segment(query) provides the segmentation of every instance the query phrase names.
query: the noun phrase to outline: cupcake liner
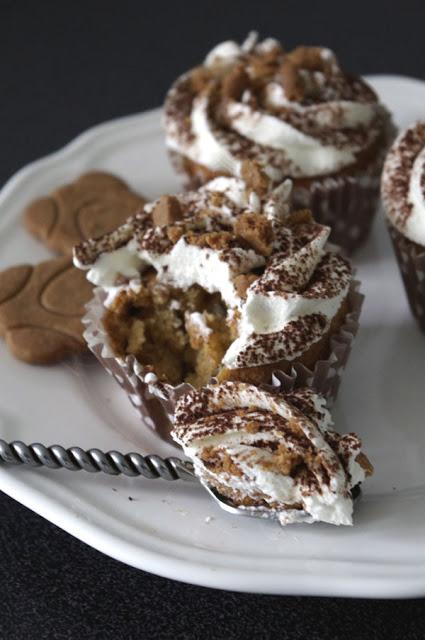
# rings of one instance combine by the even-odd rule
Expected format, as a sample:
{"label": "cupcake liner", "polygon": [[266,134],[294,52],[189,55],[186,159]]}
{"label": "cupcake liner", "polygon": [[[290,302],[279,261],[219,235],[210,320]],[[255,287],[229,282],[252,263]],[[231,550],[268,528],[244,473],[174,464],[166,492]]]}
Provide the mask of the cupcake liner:
{"label": "cupcake liner", "polygon": [[[146,425],[155,431],[163,439],[175,444],[170,437],[176,403],[181,396],[194,390],[193,386],[187,383],[183,383],[176,386],[159,381],[149,366],[141,365],[134,356],[120,357],[115,356],[108,343],[108,337],[103,327],[102,319],[105,309],[103,305],[105,294],[101,289],[96,289],[93,298],[86,307],[87,312],[82,321],[86,327],[84,337],[89,348],[106,370],[127,393],[131,402]],[[358,323],[364,296],[358,292],[359,282],[353,281],[348,296],[350,310],[340,330],[330,338],[330,353],[328,358],[318,361],[312,371],[295,361],[289,373],[278,370],[273,374],[272,385],[276,386],[284,384],[288,388],[307,386],[324,396],[330,404],[335,400],[340,385],[343,370],[347,362],[353,341],[358,329]]]}
{"label": "cupcake liner", "polygon": [[404,285],[411,310],[418,323],[421,330],[425,333],[425,247],[421,247],[402,235],[391,223],[387,222],[388,228]]}
{"label": "cupcake liner", "polygon": [[371,231],[372,225],[379,203],[380,196],[379,175],[373,175],[345,176],[345,175],[314,180],[306,187],[298,186],[295,180],[293,191],[293,203],[296,208],[309,208],[318,222],[331,227],[330,240],[340,246],[350,255],[357,250],[367,239]]}

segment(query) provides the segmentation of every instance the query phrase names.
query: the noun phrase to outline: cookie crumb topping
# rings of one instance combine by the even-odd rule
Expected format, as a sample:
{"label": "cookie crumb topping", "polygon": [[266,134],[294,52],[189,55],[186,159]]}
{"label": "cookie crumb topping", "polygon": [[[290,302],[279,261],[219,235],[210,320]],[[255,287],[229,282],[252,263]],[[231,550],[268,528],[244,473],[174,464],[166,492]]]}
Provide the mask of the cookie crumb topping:
{"label": "cookie crumb topping", "polygon": [[[274,191],[264,191],[265,173],[254,163],[248,163],[244,171],[250,186],[241,178],[217,178],[198,190],[174,196],[164,196],[151,203],[119,229],[95,241],[91,240],[75,247],[75,264],[88,271],[88,279],[107,290],[107,307],[130,322],[141,314],[138,309],[161,306],[160,316],[185,327],[185,309],[201,314],[209,328],[213,328],[215,310],[219,310],[220,321],[217,326],[226,338],[214,352],[221,354],[214,373],[280,363],[282,367],[299,357],[325,336],[348,293],[352,277],[350,265],[340,256],[326,249],[329,228],[316,223],[307,209],[289,213],[290,189],[286,181]],[[111,332],[119,334],[120,353],[148,350],[140,325],[134,327],[134,336],[121,335],[116,322],[110,318]],[[194,288],[203,292],[204,300],[189,310],[184,296]],[[217,295],[220,302],[218,307],[204,301]],[[121,298],[129,303],[134,313],[121,306]],[[161,286],[165,287],[166,301],[160,300]],[[154,320],[151,333],[161,322]],[[199,337],[192,336],[193,346]]]}
{"label": "cookie crumb topping", "polygon": [[[267,39],[262,42],[252,40],[249,47],[230,41],[217,46],[206,59],[204,65],[188,72],[177,80],[168,93],[165,104],[165,123],[168,147],[193,163],[218,174],[237,175],[240,163],[255,158],[275,172],[274,184],[280,182],[285,175],[293,178],[314,177],[336,173],[347,167],[355,167],[378,155],[379,146],[385,146],[390,117],[370,86],[361,79],[345,72],[333,52],[323,47],[302,46],[286,52],[276,40]],[[248,175],[242,177],[249,183]],[[258,183],[254,188],[259,191]]]}
{"label": "cookie crumb topping", "polygon": [[164,195],[159,198],[152,212],[152,219],[154,226],[163,227],[175,223],[183,218],[181,207],[178,199],[174,196]]}

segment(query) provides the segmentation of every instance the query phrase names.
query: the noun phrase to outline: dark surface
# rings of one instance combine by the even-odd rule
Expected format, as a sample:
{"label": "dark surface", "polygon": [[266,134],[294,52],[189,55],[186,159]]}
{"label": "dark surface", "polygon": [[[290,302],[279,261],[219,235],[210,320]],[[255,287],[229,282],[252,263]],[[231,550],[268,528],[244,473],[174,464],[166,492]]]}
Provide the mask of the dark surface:
{"label": "dark surface", "polygon": [[[423,53],[424,2],[254,2],[121,2],[0,2],[0,54],[1,76],[0,120],[0,184],[23,165],[62,146],[77,134],[98,122],[159,105],[170,83],[177,74],[201,59],[212,45],[226,38],[242,39],[248,30],[255,27],[264,35],[280,36],[288,48],[296,44],[324,44],[336,49],[348,68],[361,73],[397,73],[425,78],[425,59]],[[259,596],[222,592],[180,584],[128,568],[83,545],[0,493],[0,639],[85,638],[274,638],[301,639],[425,639],[425,610],[423,601],[373,601]]]}
{"label": "dark surface", "polygon": [[0,544],[2,557],[0,563],[1,596],[0,635],[2,639],[63,639],[82,640],[87,638],[123,640],[180,639],[211,640],[255,639],[338,640],[372,640],[379,639],[422,640],[425,636],[425,609],[422,601],[377,601],[265,596],[218,591],[179,583],[154,576],[125,566],[95,551],[4,496],[0,503]]}

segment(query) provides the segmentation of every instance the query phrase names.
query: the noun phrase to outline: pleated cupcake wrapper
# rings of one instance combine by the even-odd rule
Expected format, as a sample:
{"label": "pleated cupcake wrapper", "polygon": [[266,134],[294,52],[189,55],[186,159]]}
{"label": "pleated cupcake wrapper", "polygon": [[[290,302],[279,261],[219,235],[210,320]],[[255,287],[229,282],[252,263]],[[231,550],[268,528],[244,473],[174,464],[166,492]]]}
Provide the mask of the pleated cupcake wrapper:
{"label": "pleated cupcake wrapper", "polygon": [[[103,304],[106,294],[100,289],[96,289],[93,298],[86,307],[87,312],[82,321],[86,326],[84,337],[89,348],[106,370],[126,392],[131,402],[146,425],[155,431],[163,439],[174,443],[170,437],[176,403],[181,396],[193,391],[194,387],[186,382],[175,386],[152,379],[152,369],[139,363],[132,354],[123,358],[115,356],[109,344],[107,335],[103,327],[102,319],[105,309]],[[330,340],[331,351],[328,358],[317,362],[314,368],[310,370],[301,364],[294,362],[289,373],[278,370],[273,374],[271,383],[277,390],[281,388],[288,391],[294,388],[308,386],[324,396],[330,406],[335,399],[341,382],[342,373],[346,365],[359,324],[359,318],[364,297],[358,290],[359,282],[353,281],[348,296],[350,309],[341,328]]]}
{"label": "pleated cupcake wrapper", "polygon": [[383,145],[376,157],[362,172],[357,174],[336,176],[313,179],[307,187],[297,186],[294,182],[293,202],[296,207],[310,208],[317,222],[330,226],[331,230],[330,240],[344,249],[346,253],[351,254],[362,246],[370,234],[372,226],[380,201],[380,179],[386,154],[397,134],[397,130],[388,112],[386,120]]}
{"label": "pleated cupcake wrapper", "polygon": [[340,246],[349,254],[355,252],[368,238],[379,202],[379,174],[371,175],[329,177],[312,181],[308,187],[298,187],[294,182],[293,197],[293,203],[296,208],[307,208],[311,210],[315,219],[320,223],[331,227],[330,240]]}
{"label": "pleated cupcake wrapper", "polygon": [[401,234],[389,221],[387,224],[393,246],[411,310],[418,323],[419,326],[425,334],[425,248],[420,247]]}

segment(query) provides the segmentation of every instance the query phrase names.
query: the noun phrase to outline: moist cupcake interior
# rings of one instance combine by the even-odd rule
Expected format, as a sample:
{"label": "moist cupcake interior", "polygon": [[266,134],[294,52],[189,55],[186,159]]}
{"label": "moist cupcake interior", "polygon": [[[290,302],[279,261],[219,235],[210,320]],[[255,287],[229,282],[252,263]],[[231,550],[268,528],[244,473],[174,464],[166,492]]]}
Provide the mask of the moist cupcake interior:
{"label": "moist cupcake interior", "polygon": [[[210,293],[196,283],[185,290],[169,285],[160,278],[154,267],[149,267],[141,276],[141,283],[136,292],[126,287],[106,310],[103,319],[103,324],[113,351],[119,357],[134,355],[139,363],[149,367],[162,380],[175,385],[186,382],[198,388],[206,384],[215,376],[225,379],[231,375],[230,370],[222,365],[223,358],[230,345],[238,336],[238,310],[227,306],[219,292]],[[269,223],[259,216],[254,216],[255,220],[249,219],[246,227],[239,221],[241,237],[229,232],[233,227],[220,226],[218,231],[205,232],[205,221],[201,215],[189,233],[188,242],[216,250],[230,249],[235,243],[251,250],[253,242],[258,251],[268,251],[269,238],[266,231],[270,232]],[[248,286],[264,273],[264,267],[254,267],[251,271],[235,277],[234,284],[239,295],[244,299]],[[178,224],[169,226],[167,234],[174,240],[181,235]],[[169,198],[172,204],[176,200]]]}
{"label": "moist cupcake interior", "polygon": [[346,302],[351,279],[351,268],[343,258],[325,250],[329,229],[314,222],[308,209],[289,212],[287,201],[290,194],[285,183],[269,193],[268,177],[253,163],[247,161],[241,166],[242,179],[220,178],[199,191],[179,196],[162,196],[113,233],[76,248],[76,263],[88,271],[89,280],[103,287],[107,296],[104,303],[103,323],[111,349],[117,357],[124,359],[130,355],[162,381],[173,385],[187,382],[199,388],[215,376],[219,381],[238,380],[257,384],[268,382],[276,369],[287,371],[295,359],[311,370],[320,357],[327,357],[330,337],[341,325],[347,312]]}
{"label": "moist cupcake interior", "polygon": [[[301,481],[310,474],[309,467],[312,461],[312,455],[310,451],[306,451],[302,454],[291,445],[302,439],[303,434],[295,421],[289,422],[278,416],[273,419],[284,430],[286,442],[278,442],[267,438],[263,440],[257,439],[253,445],[253,434],[258,434],[265,426],[272,428],[270,417],[265,410],[248,408],[238,408],[233,410],[229,410],[223,415],[226,421],[230,422],[234,420],[246,424],[246,438],[239,436],[238,445],[246,448],[248,455],[256,450],[264,452],[265,456],[257,462],[258,466],[267,472],[272,472],[288,476],[297,481]],[[231,499],[235,505],[277,508],[283,505],[267,502],[261,491],[255,496],[247,496],[237,488],[227,486],[218,480],[223,474],[239,478],[243,478],[243,471],[224,447],[219,444],[204,447],[199,455],[207,473],[211,484],[217,488],[221,494]],[[205,419],[205,427],[208,428],[208,422],[214,422],[217,416],[211,416]],[[291,504],[292,509],[302,509],[302,504]]]}
{"label": "moist cupcake interior", "polygon": [[112,348],[118,356],[134,355],[141,364],[150,366],[157,376],[175,385],[186,381],[196,387],[204,385],[219,371],[222,359],[229,346],[237,336],[237,327],[234,319],[229,320],[226,306],[219,293],[210,294],[198,285],[193,285],[185,291],[157,281],[157,275],[154,269],[150,269],[143,276],[141,287],[139,292],[124,291],[118,296],[111,308],[106,311],[103,321]]}

